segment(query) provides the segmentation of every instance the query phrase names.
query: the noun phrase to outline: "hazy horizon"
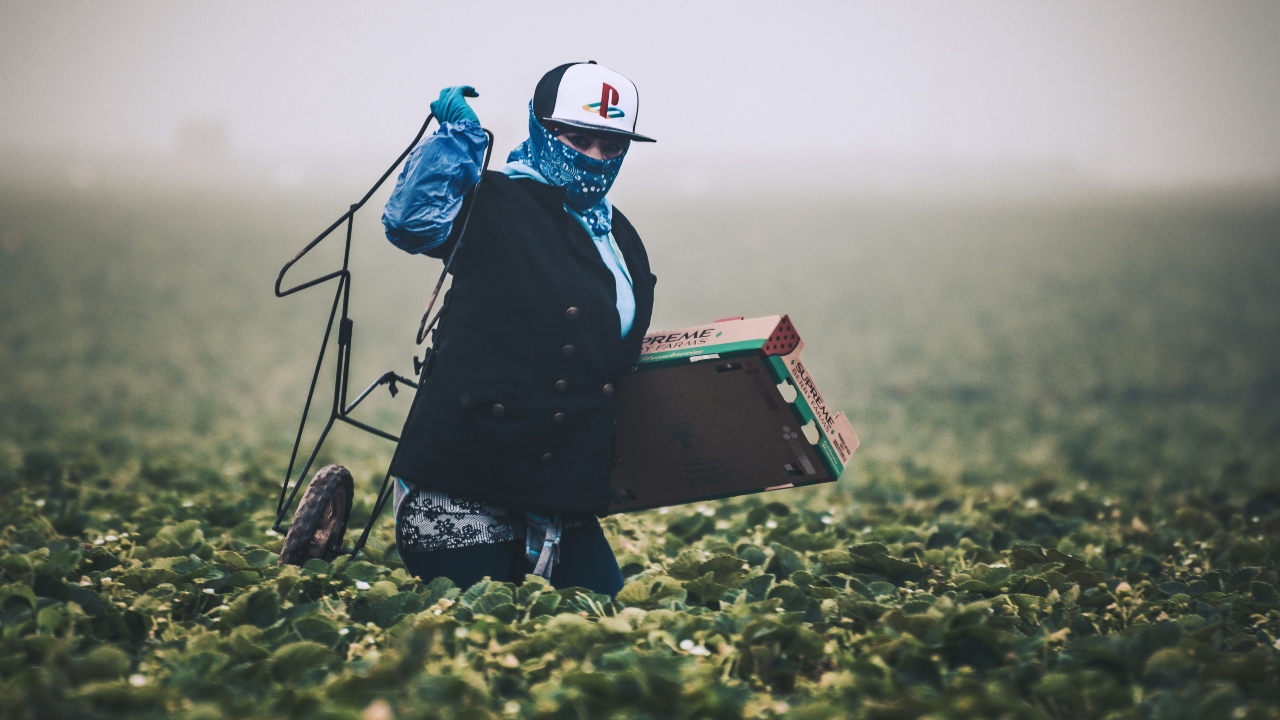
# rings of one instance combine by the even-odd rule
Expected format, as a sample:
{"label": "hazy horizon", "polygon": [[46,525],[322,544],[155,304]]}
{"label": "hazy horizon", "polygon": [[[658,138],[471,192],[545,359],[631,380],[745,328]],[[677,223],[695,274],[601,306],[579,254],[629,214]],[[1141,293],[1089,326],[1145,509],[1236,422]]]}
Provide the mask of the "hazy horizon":
{"label": "hazy horizon", "polygon": [[495,2],[460,5],[308,3],[4,3],[0,8],[0,149],[13,167],[49,162],[47,171],[81,185],[126,166],[148,173],[294,186],[368,175],[386,166],[413,135],[440,86],[468,83],[482,93],[473,103],[484,124],[495,131],[498,160],[524,137],[525,105],[538,76],[560,62],[593,58],[633,78],[642,94],[639,128],[660,142],[632,150],[618,190],[694,195],[717,190],[828,186],[911,188],[946,185],[1157,187],[1274,182],[1280,175],[1280,62],[1280,5],[1273,3],[884,3],[698,4],[601,5],[541,4],[535,9]]}

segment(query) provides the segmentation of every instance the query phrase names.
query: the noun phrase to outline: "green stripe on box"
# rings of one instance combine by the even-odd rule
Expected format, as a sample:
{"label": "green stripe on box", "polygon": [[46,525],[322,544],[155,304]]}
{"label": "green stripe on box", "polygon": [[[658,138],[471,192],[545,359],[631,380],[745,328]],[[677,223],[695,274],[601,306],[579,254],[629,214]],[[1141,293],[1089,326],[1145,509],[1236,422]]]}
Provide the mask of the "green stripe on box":
{"label": "green stripe on box", "polygon": [[[838,479],[844,468],[827,435],[816,421],[816,417],[803,395],[796,386],[796,397],[792,404],[802,426],[812,421],[818,430],[820,437],[818,445],[820,457],[831,476]],[[793,378],[782,357],[778,356],[769,356],[767,365],[776,384]]]}
{"label": "green stripe on box", "polygon": [[738,342],[673,350],[641,355],[638,364],[637,370],[647,370],[679,364],[691,357],[703,355],[718,355],[722,358],[729,356],[741,356],[745,354],[756,354],[763,346],[763,340],[749,340]]}
{"label": "green stripe on box", "polygon": [[822,434],[820,429],[820,440],[818,446],[820,450],[820,457],[828,472],[832,478],[838,479],[842,473],[844,466],[839,462],[839,458],[826,435]]}

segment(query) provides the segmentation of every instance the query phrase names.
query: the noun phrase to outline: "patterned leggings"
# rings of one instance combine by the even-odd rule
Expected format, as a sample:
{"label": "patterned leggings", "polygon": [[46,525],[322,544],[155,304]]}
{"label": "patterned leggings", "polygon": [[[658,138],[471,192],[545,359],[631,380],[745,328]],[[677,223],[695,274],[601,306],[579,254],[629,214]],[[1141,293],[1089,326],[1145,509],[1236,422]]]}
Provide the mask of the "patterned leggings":
{"label": "patterned leggings", "polygon": [[[498,581],[521,583],[534,567],[524,558],[525,544],[522,538],[516,541],[475,545],[459,548],[407,552],[403,559],[409,572],[423,581],[429,581],[437,577],[447,577],[464,590],[485,577]],[[613,597],[623,587],[623,579],[615,557],[598,523],[592,522],[563,531],[560,549],[560,561],[551,572],[550,583],[554,588],[581,587]]]}

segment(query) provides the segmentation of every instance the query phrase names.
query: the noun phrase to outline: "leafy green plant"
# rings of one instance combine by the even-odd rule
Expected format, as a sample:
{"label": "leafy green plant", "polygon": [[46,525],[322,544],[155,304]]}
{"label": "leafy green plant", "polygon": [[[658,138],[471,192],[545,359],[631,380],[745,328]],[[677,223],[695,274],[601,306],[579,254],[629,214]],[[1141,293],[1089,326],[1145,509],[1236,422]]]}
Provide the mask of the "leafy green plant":
{"label": "leafy green plant", "polygon": [[[253,210],[248,199],[81,198],[73,203],[20,188],[0,200],[0,224],[31,240],[9,246],[0,277],[0,716],[19,718],[767,718],[1277,718],[1280,697],[1280,509],[1275,358],[1280,355],[1280,201],[1254,198],[1140,199],[1022,208],[861,209],[839,204],[760,212],[765,233],[841,237],[802,279],[746,253],[706,257],[771,304],[795,300],[816,371],[865,436],[851,472],[837,485],[608,518],[604,520],[627,583],[615,599],[529,577],[521,585],[485,580],[468,589],[410,577],[396,555],[389,521],[378,525],[364,556],[280,567],[273,511],[301,369],[280,347],[304,343],[307,312],[262,307],[271,259],[288,249],[271,238],[312,215],[273,220],[265,211],[212,220],[214,204]],[[712,240],[687,248],[694,269],[736,209],[704,203],[649,212],[656,234]],[[347,437],[327,450],[357,473],[354,524],[367,517],[388,448]],[[713,308],[719,296],[758,301],[702,275],[658,263],[673,307]],[[827,291],[808,301],[778,290],[820,280]],[[417,309],[417,297],[385,297],[386,304]]]}

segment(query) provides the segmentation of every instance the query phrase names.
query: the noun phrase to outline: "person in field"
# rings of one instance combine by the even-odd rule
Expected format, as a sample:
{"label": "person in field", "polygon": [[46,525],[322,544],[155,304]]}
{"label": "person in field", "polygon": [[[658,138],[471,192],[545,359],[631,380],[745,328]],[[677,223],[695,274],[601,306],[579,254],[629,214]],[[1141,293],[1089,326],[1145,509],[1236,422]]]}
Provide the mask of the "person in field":
{"label": "person in field", "polygon": [[564,64],[543,75],[529,105],[529,137],[510,153],[502,169],[480,173],[487,138],[465,98],[477,96],[471,87],[446,87],[431,106],[441,126],[409,155],[382,217],[388,239],[404,251],[446,259],[462,238],[430,354],[393,463],[397,546],[410,572],[426,581],[444,575],[463,588],[484,577],[520,583],[529,572],[544,576],[556,587],[576,586],[613,595],[623,586],[620,570],[595,516],[611,503],[609,477],[614,461],[615,389],[622,375],[635,365],[651,318],[655,282],[640,235],[607,197],[632,141],[654,142],[635,133],[639,94],[630,79],[593,62]]}

